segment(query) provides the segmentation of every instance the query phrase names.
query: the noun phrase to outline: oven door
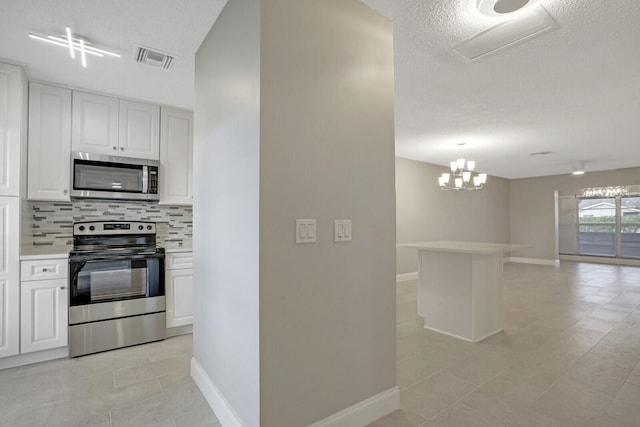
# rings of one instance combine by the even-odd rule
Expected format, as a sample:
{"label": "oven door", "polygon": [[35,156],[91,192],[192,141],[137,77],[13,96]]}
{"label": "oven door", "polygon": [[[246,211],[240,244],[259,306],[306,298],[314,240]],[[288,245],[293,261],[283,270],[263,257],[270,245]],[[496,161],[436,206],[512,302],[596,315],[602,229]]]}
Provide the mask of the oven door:
{"label": "oven door", "polygon": [[74,306],[161,296],[165,296],[164,271],[164,253],[144,255],[122,255],[111,257],[93,257],[89,255],[83,255],[70,257],[69,269],[70,287],[70,306]]}

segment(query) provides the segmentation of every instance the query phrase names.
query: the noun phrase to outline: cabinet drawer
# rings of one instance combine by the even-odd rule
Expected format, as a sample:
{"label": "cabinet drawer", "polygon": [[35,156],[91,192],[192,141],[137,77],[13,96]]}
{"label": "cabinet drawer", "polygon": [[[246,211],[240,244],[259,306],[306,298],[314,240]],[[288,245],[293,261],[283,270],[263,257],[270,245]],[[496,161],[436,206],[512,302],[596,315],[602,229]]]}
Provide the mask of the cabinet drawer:
{"label": "cabinet drawer", "polygon": [[27,281],[53,279],[67,278],[68,274],[68,259],[50,259],[48,260],[35,260],[21,261],[21,281]]}
{"label": "cabinet drawer", "polygon": [[192,268],[192,252],[184,252],[182,253],[172,253],[166,254],[166,264],[165,266],[167,270],[179,269]]}

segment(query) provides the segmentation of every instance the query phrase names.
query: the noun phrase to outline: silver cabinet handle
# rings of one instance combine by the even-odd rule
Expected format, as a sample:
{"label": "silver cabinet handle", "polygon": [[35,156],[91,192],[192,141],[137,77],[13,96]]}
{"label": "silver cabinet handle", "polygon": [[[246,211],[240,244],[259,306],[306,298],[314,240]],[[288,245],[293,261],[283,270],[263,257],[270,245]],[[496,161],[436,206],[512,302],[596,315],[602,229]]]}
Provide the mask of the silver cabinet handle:
{"label": "silver cabinet handle", "polygon": [[113,150],[117,150],[117,147],[115,146],[113,146]]}
{"label": "silver cabinet handle", "polygon": [[42,268],[43,273],[44,272],[47,272],[49,270],[46,268]]}
{"label": "silver cabinet handle", "polygon": [[66,288],[66,286],[61,286],[60,288],[61,290],[65,290]]}
{"label": "silver cabinet handle", "polygon": [[67,188],[66,190],[65,188],[63,191],[63,194],[67,194],[68,192]]}
{"label": "silver cabinet handle", "polygon": [[124,147],[120,147],[120,150],[123,151],[124,151]]}

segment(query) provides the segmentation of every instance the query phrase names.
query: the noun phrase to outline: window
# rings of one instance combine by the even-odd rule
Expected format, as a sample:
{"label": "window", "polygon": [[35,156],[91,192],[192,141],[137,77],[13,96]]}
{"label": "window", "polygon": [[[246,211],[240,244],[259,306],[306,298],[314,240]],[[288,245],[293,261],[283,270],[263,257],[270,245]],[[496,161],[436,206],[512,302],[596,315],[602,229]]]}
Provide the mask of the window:
{"label": "window", "polygon": [[600,199],[580,199],[578,206],[578,252],[582,255],[616,256],[616,198],[602,198]]}
{"label": "window", "polygon": [[580,199],[578,205],[578,254],[585,255],[605,256],[631,258],[640,258],[640,196],[620,196],[613,198],[598,198]]}
{"label": "window", "polygon": [[621,197],[621,256],[628,258],[640,258],[640,196]]}

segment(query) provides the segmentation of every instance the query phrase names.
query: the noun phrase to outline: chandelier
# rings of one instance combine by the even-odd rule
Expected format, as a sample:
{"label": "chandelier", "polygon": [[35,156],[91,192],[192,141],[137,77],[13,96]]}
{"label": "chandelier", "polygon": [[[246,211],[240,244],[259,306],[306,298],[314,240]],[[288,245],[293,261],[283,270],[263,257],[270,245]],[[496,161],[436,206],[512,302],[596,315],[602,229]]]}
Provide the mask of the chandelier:
{"label": "chandelier", "polygon": [[[482,189],[484,184],[486,183],[487,175],[486,173],[477,173],[475,170],[475,161],[471,160],[465,160],[463,157],[449,163],[450,164],[451,173],[443,173],[438,179],[441,190],[477,190]],[[463,142],[457,144],[461,148],[466,144]]]}
{"label": "chandelier", "polygon": [[596,197],[605,198],[610,198],[618,196],[623,196],[627,194],[627,188],[622,186],[616,187],[605,187],[587,188],[582,190],[583,197],[592,198],[598,198]]}

